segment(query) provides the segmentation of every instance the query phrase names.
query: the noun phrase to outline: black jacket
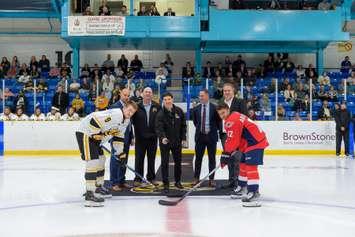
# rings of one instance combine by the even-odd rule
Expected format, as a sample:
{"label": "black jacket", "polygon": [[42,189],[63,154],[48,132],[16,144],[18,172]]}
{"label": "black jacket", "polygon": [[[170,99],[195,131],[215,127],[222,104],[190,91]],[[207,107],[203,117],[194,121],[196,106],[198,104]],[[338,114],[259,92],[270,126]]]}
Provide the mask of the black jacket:
{"label": "black jacket", "polygon": [[[209,121],[210,131],[208,135],[211,140],[215,142],[219,141],[218,140],[218,130],[220,130],[221,122],[221,120],[216,110],[216,106],[214,104],[210,103],[209,102],[210,107],[209,108]],[[201,108],[202,110],[202,106],[200,103],[199,105],[195,107],[192,111],[192,119],[194,124],[196,128],[195,136],[195,140],[196,142],[199,138],[201,133],[201,125],[202,121],[201,115],[202,113]]]}
{"label": "black jacket", "polygon": [[344,127],[346,131],[348,128],[349,123],[351,120],[349,112],[345,109],[346,110],[340,110],[336,111],[334,115],[336,124],[336,129],[339,130],[340,130],[341,127]]}
{"label": "black jacket", "polygon": [[147,120],[146,111],[142,102],[141,101],[138,105],[138,109],[132,118],[132,122],[134,126],[136,140],[153,139],[157,139],[157,136],[155,130],[155,123],[156,117],[161,108],[159,104],[153,101],[152,100],[151,107],[149,113],[149,125],[147,125]]}
{"label": "black jacket", "polygon": [[66,109],[69,105],[69,97],[67,93],[63,92],[61,94],[57,92],[54,96],[52,100],[52,106],[54,106],[60,109],[60,113],[63,114],[66,112]]}
{"label": "black jacket", "polygon": [[178,106],[173,105],[172,112],[169,111],[163,107],[158,113],[156,117],[155,127],[156,129],[156,133],[158,137],[160,142],[163,138],[167,138],[169,140],[169,144],[181,144],[182,140],[186,140],[186,121],[184,113],[181,108],[177,107]]}
{"label": "black jacket", "polygon": [[[233,98],[230,108],[230,112],[238,112],[243,114],[247,116],[248,115],[247,112],[247,108],[246,103],[244,99],[240,99],[235,97],[236,98]],[[224,101],[223,97],[222,100],[219,102],[224,102]]]}

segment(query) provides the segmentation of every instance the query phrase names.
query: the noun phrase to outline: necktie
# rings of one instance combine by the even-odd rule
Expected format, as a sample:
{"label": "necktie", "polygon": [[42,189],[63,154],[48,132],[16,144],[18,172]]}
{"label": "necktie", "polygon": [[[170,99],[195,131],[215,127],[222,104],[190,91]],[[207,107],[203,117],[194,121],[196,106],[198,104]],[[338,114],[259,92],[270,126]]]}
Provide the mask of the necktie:
{"label": "necktie", "polygon": [[206,117],[206,105],[203,105],[202,116],[202,128],[201,130],[204,135],[206,133],[205,129]]}

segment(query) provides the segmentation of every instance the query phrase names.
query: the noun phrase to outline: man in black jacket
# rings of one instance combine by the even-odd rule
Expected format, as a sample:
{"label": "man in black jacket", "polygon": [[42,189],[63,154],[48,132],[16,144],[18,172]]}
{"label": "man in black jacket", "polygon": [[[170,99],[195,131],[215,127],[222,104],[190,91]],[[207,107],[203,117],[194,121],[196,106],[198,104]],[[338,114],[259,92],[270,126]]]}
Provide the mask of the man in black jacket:
{"label": "man in black jacket", "polygon": [[[218,130],[220,129],[221,121],[219,116],[216,110],[216,106],[209,101],[209,94],[207,89],[202,89],[199,94],[200,104],[192,110],[192,116],[193,122],[196,128],[195,133],[195,161],[194,184],[197,184],[199,182],[201,170],[202,161],[206,147],[208,152],[209,166],[209,173],[215,168],[216,164],[216,150],[218,139]],[[214,181],[214,173],[209,178],[209,187],[215,187],[216,185]]]}
{"label": "man in black jacket", "polygon": [[[153,96],[153,92],[151,88],[147,87],[142,92],[143,101],[138,104],[138,109],[132,118],[135,134],[135,171],[144,177],[144,158],[147,153],[147,161],[148,165],[147,180],[154,184],[158,184],[155,181],[156,177],[155,170],[155,159],[157,148],[157,136],[155,130],[155,122],[156,116],[160,110],[160,105],[152,100]],[[140,186],[142,179],[136,176],[135,179],[135,186]]]}
{"label": "man in black jacket", "polygon": [[[230,108],[230,112],[238,112],[248,116],[246,103],[244,99],[240,99],[235,97],[235,86],[231,83],[225,83],[223,86],[223,98],[221,102],[222,102],[226,103],[229,107]],[[229,181],[227,185],[223,186],[223,188],[234,188],[236,185],[236,177],[238,177],[239,173],[239,163],[230,162],[228,165],[229,177]],[[227,136],[226,135],[224,127],[222,121],[222,128],[220,132],[220,137],[222,144],[223,147]]]}
{"label": "man in black jacket", "polygon": [[69,98],[68,94],[64,92],[63,86],[59,85],[57,89],[57,91],[54,96],[52,100],[52,106],[59,108],[61,115],[65,114],[66,112],[66,110],[69,105]]}
{"label": "man in black jacket", "polygon": [[158,113],[156,117],[156,132],[158,136],[161,154],[161,161],[162,179],[164,187],[164,191],[168,193],[169,187],[169,155],[171,151],[174,162],[174,166],[175,186],[180,189],[184,189],[181,183],[181,166],[182,146],[186,147],[186,122],[184,113],[182,109],[178,107],[173,104],[173,95],[170,93],[165,93],[163,96],[163,107]]}
{"label": "man in black jacket", "polygon": [[340,154],[341,148],[341,144],[342,140],[344,140],[345,150],[345,156],[349,156],[349,127],[348,127],[350,120],[350,115],[346,108],[346,104],[341,104],[340,109],[341,110],[335,111],[336,132],[336,155],[339,156]]}

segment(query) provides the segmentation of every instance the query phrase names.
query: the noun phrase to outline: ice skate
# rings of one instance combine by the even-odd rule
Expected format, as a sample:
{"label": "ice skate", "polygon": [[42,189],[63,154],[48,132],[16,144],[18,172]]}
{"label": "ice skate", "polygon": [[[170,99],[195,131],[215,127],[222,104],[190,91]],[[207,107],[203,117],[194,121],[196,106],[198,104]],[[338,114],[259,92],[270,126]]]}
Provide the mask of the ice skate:
{"label": "ice skate", "polygon": [[99,197],[96,197],[92,191],[87,191],[85,195],[85,207],[100,207],[104,206],[104,199]]}
{"label": "ice skate", "polygon": [[243,199],[241,198],[246,197],[247,191],[246,187],[237,186],[232,192],[230,196],[232,200],[233,199]]}
{"label": "ice skate", "polygon": [[246,196],[242,198],[242,205],[245,207],[260,207],[261,205],[259,198],[260,198],[260,194],[257,190],[256,192],[248,192]]}
{"label": "ice skate", "polygon": [[108,198],[112,198],[112,194],[109,190],[104,187],[97,187],[95,191],[95,194],[99,197],[106,199]]}

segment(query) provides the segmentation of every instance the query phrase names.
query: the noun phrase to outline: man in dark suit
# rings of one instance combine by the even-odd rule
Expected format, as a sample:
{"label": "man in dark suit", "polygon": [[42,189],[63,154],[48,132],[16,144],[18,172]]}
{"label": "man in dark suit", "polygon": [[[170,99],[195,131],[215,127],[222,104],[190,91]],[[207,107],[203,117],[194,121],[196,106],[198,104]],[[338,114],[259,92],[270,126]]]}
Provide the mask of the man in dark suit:
{"label": "man in dark suit", "polygon": [[204,68],[203,75],[204,78],[213,78],[215,75],[214,69],[211,65],[211,63],[209,60]]}
{"label": "man in dark suit", "polygon": [[[244,99],[240,99],[235,97],[235,88],[234,84],[230,83],[225,83],[223,86],[223,98],[221,102],[222,102],[226,103],[229,107],[230,108],[230,112],[238,112],[243,114],[247,116],[247,114],[248,116],[246,103]],[[223,186],[223,188],[234,188],[236,185],[236,177],[238,177],[239,173],[239,163],[237,162],[231,162],[228,164],[229,176],[229,181],[227,185]],[[222,128],[220,131],[220,137],[223,147],[226,139],[226,135],[224,127],[222,121]]]}
{"label": "man in dark suit", "polygon": [[52,100],[52,106],[59,108],[61,115],[65,114],[66,112],[66,110],[69,105],[69,98],[68,94],[64,92],[64,90],[63,86],[59,85],[57,89],[57,91],[54,96]]}
{"label": "man in dark suit", "polygon": [[[218,139],[218,132],[221,122],[220,118],[217,113],[215,105],[209,102],[209,94],[207,89],[202,89],[199,94],[200,104],[192,110],[192,116],[193,122],[196,128],[195,133],[195,160],[194,185],[198,183],[200,178],[202,160],[206,147],[208,152],[209,166],[209,173],[215,168],[216,164],[216,150]],[[215,187],[216,185],[214,179],[214,173],[209,178],[209,187]]]}
{"label": "man in dark suit", "polygon": [[[127,128],[124,135],[124,152],[126,155],[126,159],[123,159],[123,161],[119,162],[113,154],[111,155],[110,170],[110,179],[112,186],[112,190],[115,191],[120,191],[124,188],[131,188],[131,186],[126,183],[125,177],[126,171],[126,167],[121,163],[124,162],[127,164],[130,146],[133,142],[134,137],[133,134],[131,123],[130,123]],[[130,92],[129,89],[125,88],[120,91],[120,100],[118,101],[114,104],[110,106],[110,109],[115,108],[122,108],[126,104],[129,99]],[[111,143],[111,149],[113,148]]]}
{"label": "man in dark suit", "polygon": [[175,16],[175,12],[172,11],[172,8],[169,7],[167,12],[164,13],[164,16]]}
{"label": "man in dark suit", "polygon": [[[138,104],[138,109],[132,118],[132,122],[134,126],[135,134],[135,171],[144,177],[144,158],[147,153],[147,161],[148,165],[147,180],[154,184],[157,184],[155,180],[156,179],[155,168],[155,159],[157,148],[157,136],[155,130],[155,122],[156,116],[160,109],[160,105],[152,100],[153,96],[153,92],[150,87],[146,87],[142,93],[143,100]],[[135,186],[140,186],[142,181],[137,175],[134,180]]]}

